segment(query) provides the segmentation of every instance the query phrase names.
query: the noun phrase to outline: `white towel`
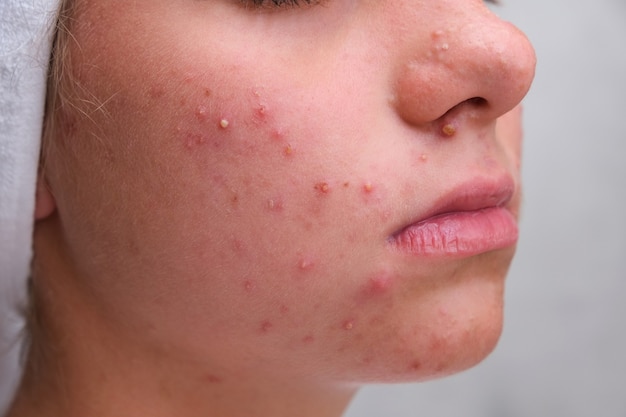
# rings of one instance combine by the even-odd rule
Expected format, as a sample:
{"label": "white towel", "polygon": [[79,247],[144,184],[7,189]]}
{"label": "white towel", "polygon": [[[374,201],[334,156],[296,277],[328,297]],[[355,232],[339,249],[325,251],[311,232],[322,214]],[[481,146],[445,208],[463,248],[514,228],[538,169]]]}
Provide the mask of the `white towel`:
{"label": "white towel", "polygon": [[32,253],[32,237],[35,189],[45,97],[46,78],[54,21],[59,0],[0,0],[0,415],[3,415],[13,394],[20,375],[18,356],[20,349],[20,332],[23,327],[23,320],[19,313],[19,308],[25,305],[26,284]]}

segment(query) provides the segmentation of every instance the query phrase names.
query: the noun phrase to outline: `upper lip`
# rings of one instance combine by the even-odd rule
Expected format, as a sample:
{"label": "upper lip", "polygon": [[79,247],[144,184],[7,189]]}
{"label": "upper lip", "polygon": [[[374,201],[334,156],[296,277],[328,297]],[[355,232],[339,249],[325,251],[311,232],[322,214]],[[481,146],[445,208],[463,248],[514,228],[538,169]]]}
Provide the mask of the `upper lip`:
{"label": "upper lip", "polygon": [[394,234],[394,236],[400,234],[405,229],[413,225],[418,224],[435,217],[451,213],[460,212],[469,212],[494,207],[506,207],[513,197],[515,192],[515,181],[509,176],[503,176],[498,178],[475,178],[454,187],[439,198],[426,210],[422,212],[416,217],[412,218],[408,223]]}

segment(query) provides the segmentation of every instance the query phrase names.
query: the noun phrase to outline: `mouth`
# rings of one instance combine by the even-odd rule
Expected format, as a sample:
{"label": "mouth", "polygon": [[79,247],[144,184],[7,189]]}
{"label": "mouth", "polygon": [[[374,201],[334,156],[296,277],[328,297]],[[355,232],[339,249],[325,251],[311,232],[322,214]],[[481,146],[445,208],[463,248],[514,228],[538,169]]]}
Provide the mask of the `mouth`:
{"label": "mouth", "polygon": [[480,179],[465,183],[445,195],[433,204],[431,208],[417,217],[388,238],[391,247],[400,252],[419,257],[467,257],[515,245],[519,234],[516,219],[508,207],[515,192],[515,186],[512,178],[506,177],[497,181]]}

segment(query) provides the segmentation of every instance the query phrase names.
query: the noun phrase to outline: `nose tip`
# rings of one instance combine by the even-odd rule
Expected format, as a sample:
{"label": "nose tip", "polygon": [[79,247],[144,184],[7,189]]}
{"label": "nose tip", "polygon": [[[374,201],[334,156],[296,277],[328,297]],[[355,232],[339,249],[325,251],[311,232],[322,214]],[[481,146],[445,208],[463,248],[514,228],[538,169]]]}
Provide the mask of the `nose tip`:
{"label": "nose tip", "polygon": [[534,50],[526,36],[513,25],[492,15],[485,19],[467,19],[467,23],[448,30],[431,30],[430,44],[426,45],[422,41],[400,67],[395,94],[395,104],[401,117],[410,124],[419,125],[435,121],[456,108],[472,109],[475,117],[490,120],[494,119],[514,108],[527,93],[534,77],[536,59]]}

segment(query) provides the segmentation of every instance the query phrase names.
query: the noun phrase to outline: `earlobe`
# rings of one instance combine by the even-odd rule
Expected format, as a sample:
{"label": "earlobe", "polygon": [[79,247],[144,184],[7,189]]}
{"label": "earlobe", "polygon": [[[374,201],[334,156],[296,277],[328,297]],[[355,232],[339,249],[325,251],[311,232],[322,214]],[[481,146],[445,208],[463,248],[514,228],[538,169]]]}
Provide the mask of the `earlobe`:
{"label": "earlobe", "polygon": [[54,211],[56,207],[55,199],[43,174],[41,172],[38,177],[36,189],[34,217],[36,221],[41,220],[51,215]]}

